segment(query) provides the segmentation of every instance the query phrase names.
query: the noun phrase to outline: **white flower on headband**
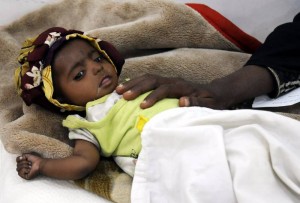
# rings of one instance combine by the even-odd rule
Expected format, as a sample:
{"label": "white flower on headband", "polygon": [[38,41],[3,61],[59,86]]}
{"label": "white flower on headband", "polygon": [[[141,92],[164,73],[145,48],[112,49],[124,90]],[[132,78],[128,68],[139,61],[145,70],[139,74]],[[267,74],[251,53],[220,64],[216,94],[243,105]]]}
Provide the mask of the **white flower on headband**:
{"label": "white flower on headband", "polygon": [[25,88],[27,89],[31,89],[40,85],[42,76],[41,77],[41,73],[40,69],[39,69],[35,66],[33,66],[31,70],[31,72],[27,72],[26,74],[31,77],[33,78],[33,85],[28,83],[26,85],[25,83]]}
{"label": "white flower on headband", "polygon": [[53,32],[49,33],[47,38],[45,42],[43,43],[48,44],[49,47],[51,47],[55,41],[61,37],[61,33],[57,32]]}

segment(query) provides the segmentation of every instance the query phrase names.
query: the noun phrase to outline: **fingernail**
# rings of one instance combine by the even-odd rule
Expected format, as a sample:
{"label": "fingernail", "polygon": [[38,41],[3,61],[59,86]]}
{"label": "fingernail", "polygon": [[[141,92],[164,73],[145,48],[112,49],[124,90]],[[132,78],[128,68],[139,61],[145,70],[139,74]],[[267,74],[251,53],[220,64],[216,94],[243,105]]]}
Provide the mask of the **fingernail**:
{"label": "fingernail", "polygon": [[122,88],[124,85],[122,83],[117,86],[120,88]]}
{"label": "fingernail", "polygon": [[132,92],[133,91],[129,90],[124,93],[126,94],[132,94]]}
{"label": "fingernail", "polygon": [[188,98],[184,98],[184,102],[185,106],[189,106],[190,105],[189,100]]}
{"label": "fingernail", "polygon": [[185,107],[189,106],[189,99],[186,97],[182,97],[181,99],[180,97],[180,102],[182,107]]}

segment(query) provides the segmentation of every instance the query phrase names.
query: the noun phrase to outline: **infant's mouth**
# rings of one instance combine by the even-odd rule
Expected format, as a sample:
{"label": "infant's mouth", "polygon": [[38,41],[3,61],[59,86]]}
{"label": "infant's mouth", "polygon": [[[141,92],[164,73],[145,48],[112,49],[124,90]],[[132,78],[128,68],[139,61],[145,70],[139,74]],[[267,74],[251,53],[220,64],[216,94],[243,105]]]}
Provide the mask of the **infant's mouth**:
{"label": "infant's mouth", "polygon": [[110,76],[104,76],[101,81],[99,85],[99,87],[105,87],[111,84],[112,81]]}

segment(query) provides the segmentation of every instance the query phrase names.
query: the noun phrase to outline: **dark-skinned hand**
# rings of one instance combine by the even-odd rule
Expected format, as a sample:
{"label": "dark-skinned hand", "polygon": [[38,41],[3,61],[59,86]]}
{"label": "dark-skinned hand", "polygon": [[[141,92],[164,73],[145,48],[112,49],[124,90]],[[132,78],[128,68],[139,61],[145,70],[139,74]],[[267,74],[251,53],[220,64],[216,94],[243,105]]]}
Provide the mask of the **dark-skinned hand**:
{"label": "dark-skinned hand", "polygon": [[163,77],[156,75],[147,74],[142,76],[135,78],[120,85],[116,88],[117,94],[123,94],[124,99],[128,100],[132,100],[144,93],[153,90],[145,99],[141,104],[140,107],[144,109],[153,106],[157,102],[162,99],[167,98],[179,98],[179,107],[196,106],[201,106],[213,108],[218,109],[223,109],[227,107],[225,99],[221,93],[215,89],[214,89],[212,84],[203,85],[197,84],[184,80],[180,78],[169,78]]}

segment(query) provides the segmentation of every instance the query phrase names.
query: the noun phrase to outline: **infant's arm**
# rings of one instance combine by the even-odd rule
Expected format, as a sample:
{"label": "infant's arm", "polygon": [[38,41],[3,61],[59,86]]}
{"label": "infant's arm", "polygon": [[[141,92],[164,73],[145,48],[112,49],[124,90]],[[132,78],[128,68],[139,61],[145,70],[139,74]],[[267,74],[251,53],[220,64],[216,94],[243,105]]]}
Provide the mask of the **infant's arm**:
{"label": "infant's arm", "polygon": [[96,146],[88,141],[82,140],[76,140],[74,150],[72,156],[60,159],[47,159],[31,154],[24,154],[21,156],[17,157],[17,169],[19,176],[25,179],[31,179],[35,178],[39,174],[58,179],[73,180],[83,178],[95,169],[100,159],[100,155],[98,150]]}

